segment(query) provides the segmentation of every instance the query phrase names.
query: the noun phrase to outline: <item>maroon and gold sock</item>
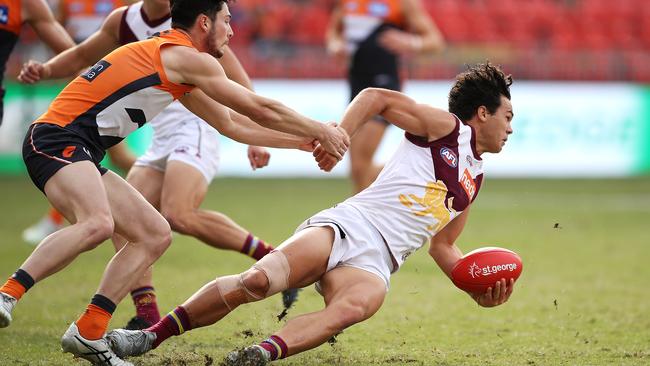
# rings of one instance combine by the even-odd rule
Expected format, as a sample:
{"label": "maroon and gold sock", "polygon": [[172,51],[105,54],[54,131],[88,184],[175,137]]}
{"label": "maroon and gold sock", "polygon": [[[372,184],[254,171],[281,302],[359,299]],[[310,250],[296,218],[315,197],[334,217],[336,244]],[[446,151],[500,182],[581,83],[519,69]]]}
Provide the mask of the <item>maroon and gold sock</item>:
{"label": "maroon and gold sock", "polygon": [[19,268],[0,288],[0,292],[4,293],[13,297],[18,300],[34,285],[34,281],[32,277],[25,271]]}
{"label": "maroon and gold sock", "polygon": [[170,337],[179,335],[192,329],[191,326],[188,314],[182,306],[179,306],[169,313],[158,322],[152,326],[143,331],[146,331],[155,333],[157,337],[153,344],[152,348],[156,348],[164,341]]}
{"label": "maroon and gold sock", "polygon": [[152,325],[158,322],[160,318],[159,310],[157,306],[155,291],[153,287],[142,287],[130,292],[136,309],[136,316],[144,320],[149,324]]}
{"label": "maroon and gold sock", "polygon": [[241,250],[241,252],[257,260],[259,260],[274,249],[272,246],[267,244],[263,241],[249,233],[247,237]]}
{"label": "maroon and gold sock", "polygon": [[77,325],[80,335],[87,340],[96,340],[102,338],[107,330],[109,322],[116,307],[115,303],[103,295],[95,294],[84,312],[75,323]]}
{"label": "maroon and gold sock", "polygon": [[272,335],[267,339],[260,343],[259,346],[263,348],[269,352],[271,356],[271,361],[284,358],[286,357],[288,352],[288,348],[286,344],[283,339],[276,335]]}

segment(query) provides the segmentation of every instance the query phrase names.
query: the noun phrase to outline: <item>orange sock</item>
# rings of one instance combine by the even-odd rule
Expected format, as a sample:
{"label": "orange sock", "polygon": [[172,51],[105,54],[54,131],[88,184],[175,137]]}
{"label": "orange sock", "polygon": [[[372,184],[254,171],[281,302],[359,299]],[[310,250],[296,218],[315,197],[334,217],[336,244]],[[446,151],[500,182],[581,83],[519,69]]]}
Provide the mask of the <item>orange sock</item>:
{"label": "orange sock", "polygon": [[13,297],[18,300],[23,296],[26,291],[26,289],[23,285],[13,278],[9,278],[1,288],[0,286],[0,291]]}
{"label": "orange sock", "polygon": [[89,304],[85,311],[76,322],[80,335],[88,340],[96,340],[102,338],[108,327],[108,325],[112,316],[110,313],[96,305]]}
{"label": "orange sock", "polygon": [[63,224],[64,220],[64,218],[60,212],[54,208],[50,208],[49,213],[48,211],[48,216],[55,224],[59,225]]}

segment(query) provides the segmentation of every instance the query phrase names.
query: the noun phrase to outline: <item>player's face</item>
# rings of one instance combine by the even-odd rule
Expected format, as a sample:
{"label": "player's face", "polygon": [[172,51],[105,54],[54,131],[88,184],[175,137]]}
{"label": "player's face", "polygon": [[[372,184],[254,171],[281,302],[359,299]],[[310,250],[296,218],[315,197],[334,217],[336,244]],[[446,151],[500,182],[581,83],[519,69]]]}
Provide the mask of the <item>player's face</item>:
{"label": "player's face", "polygon": [[501,104],[494,114],[488,114],[486,126],[486,152],[497,153],[501,151],[507,140],[509,135],[513,132],[511,125],[512,120],[514,116],[511,101],[502,95],[501,98]]}
{"label": "player's face", "polygon": [[208,34],[208,53],[217,58],[223,57],[224,49],[233,35],[233,31],[230,25],[231,17],[228,6],[224,3],[222,10],[218,12]]}

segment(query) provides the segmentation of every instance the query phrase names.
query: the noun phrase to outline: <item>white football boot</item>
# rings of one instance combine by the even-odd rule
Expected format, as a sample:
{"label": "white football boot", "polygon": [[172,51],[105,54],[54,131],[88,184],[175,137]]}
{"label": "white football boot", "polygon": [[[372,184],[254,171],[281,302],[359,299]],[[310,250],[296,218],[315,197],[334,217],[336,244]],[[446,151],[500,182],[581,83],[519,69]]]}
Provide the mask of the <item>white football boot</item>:
{"label": "white football boot", "polygon": [[0,292],[0,329],[9,326],[12,321],[11,313],[17,301],[15,298],[7,294]]}
{"label": "white football boot", "polygon": [[45,216],[40,220],[36,223],[29,227],[23,231],[22,236],[23,240],[29,244],[33,245],[37,245],[45,238],[51,234],[65,227],[65,224],[58,224],[52,221],[49,216]]}
{"label": "white football boot", "polygon": [[141,330],[136,330],[116,329],[107,333],[106,338],[111,348],[119,357],[134,356],[139,356],[151,350],[157,337],[155,333]]}
{"label": "white football boot", "polygon": [[62,351],[72,353],[75,357],[79,357],[90,361],[93,365],[106,366],[134,366],[132,363],[122,360],[110,349],[108,341],[104,338],[96,340],[87,340],[81,336],[75,323],[72,323],[61,339]]}
{"label": "white football boot", "polygon": [[271,357],[270,353],[259,345],[253,345],[243,349],[230,352],[223,361],[223,365],[228,366],[267,366],[271,361]]}

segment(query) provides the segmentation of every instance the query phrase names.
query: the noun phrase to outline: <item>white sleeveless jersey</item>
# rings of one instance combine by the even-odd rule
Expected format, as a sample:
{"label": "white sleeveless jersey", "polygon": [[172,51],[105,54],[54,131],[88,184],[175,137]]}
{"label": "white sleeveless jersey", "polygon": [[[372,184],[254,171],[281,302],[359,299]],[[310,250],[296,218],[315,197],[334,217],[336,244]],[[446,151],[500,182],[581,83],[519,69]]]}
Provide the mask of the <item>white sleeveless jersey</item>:
{"label": "white sleeveless jersey", "polygon": [[423,138],[408,133],[395,153],[385,166],[373,184],[363,191],[343,202],[342,205],[350,205],[361,211],[368,221],[380,232],[397,264],[396,271],[408,256],[427,243],[454,218],[461,214],[475,198],[481,185],[483,174],[482,162],[475,149],[475,138],[473,129],[456,118],[456,128],[448,136],[429,143]]}
{"label": "white sleeveless jersey", "polygon": [[[120,26],[120,43],[125,44],[146,39],[157,33],[171,28],[171,18],[170,16],[157,20],[149,20],[146,15],[142,10],[143,2],[141,1],[129,6],[123,15]],[[189,117],[196,118],[192,112],[188,110],[178,101],[174,101],[153,119],[149,122],[154,132],[154,138],[168,136],[176,132],[180,124]]]}

